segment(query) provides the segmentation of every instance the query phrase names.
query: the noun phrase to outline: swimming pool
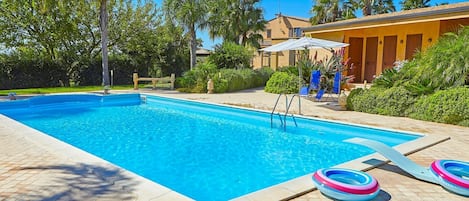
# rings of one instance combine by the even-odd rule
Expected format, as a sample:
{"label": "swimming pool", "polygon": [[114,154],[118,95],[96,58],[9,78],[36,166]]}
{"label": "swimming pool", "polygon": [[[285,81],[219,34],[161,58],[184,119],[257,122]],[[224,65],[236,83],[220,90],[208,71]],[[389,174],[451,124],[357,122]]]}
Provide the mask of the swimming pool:
{"label": "swimming pool", "polygon": [[[141,104],[138,95],[126,95],[126,97],[108,96],[104,98],[93,96],[70,97],[63,101],[64,97],[49,99],[31,99],[35,106],[29,106],[24,110],[3,110],[5,114],[21,122],[105,159],[183,194],[198,200],[226,200],[312,172],[319,168],[332,166],[373,152],[354,145],[342,143],[343,139],[357,136],[382,141],[389,145],[394,145],[418,138],[418,136],[361,127],[357,127],[304,118],[297,118],[298,127],[288,121],[287,132],[282,129],[270,129],[270,113],[235,108],[153,96],[147,96],[145,104]],[[274,121],[274,127],[280,127],[280,121]],[[24,108],[27,103],[15,102]]]}

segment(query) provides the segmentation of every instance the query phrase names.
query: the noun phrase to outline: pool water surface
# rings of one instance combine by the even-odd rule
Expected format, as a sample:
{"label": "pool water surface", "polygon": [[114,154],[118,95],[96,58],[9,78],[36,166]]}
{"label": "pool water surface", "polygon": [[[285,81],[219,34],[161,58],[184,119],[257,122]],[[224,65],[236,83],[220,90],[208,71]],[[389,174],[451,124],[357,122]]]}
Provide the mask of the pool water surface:
{"label": "pool water surface", "polygon": [[278,119],[274,119],[274,127],[271,128],[270,113],[196,102],[152,96],[146,96],[146,103],[138,104],[105,104],[82,107],[76,102],[63,104],[59,107],[37,107],[26,112],[17,112],[9,111],[4,114],[14,119],[120,166],[196,200],[227,200],[313,172],[318,169],[333,166],[374,152],[360,146],[341,142],[353,137],[362,137],[380,141],[392,146],[413,140],[419,137],[415,135],[335,123],[319,120],[297,117],[297,128],[291,118],[287,120],[287,128],[285,132]]}

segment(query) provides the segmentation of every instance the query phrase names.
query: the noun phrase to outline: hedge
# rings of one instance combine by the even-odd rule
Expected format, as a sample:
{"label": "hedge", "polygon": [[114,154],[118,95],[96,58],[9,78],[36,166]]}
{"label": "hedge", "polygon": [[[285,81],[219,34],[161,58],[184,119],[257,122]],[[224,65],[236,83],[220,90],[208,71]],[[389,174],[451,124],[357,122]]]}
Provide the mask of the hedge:
{"label": "hedge", "polygon": [[[75,72],[67,72],[66,66],[59,61],[54,61],[41,58],[35,59],[20,59],[13,57],[1,60],[0,64],[0,89],[42,88],[45,87],[52,87],[69,86],[71,81],[76,85],[82,86],[97,85],[102,85],[102,67],[101,60],[96,60],[92,62],[84,63],[76,62]],[[132,74],[136,71],[142,76],[148,76],[148,68],[144,67],[135,67],[130,60],[122,59],[110,58],[109,63],[109,70],[113,70],[113,84],[118,85],[127,85],[132,84]]]}
{"label": "hedge", "polygon": [[274,71],[269,68],[263,68],[254,70],[250,69],[242,69],[238,70],[234,69],[217,69],[215,65],[209,62],[200,64],[193,70],[184,73],[182,77],[178,78],[176,82],[177,90],[182,92],[197,93],[207,93],[207,85],[208,79],[212,79],[214,83],[214,93],[220,93],[231,92],[246,89],[264,86]]}
{"label": "hedge", "polygon": [[403,87],[395,87],[387,89],[375,87],[368,90],[358,89],[353,90],[348,97],[347,103],[347,107],[356,111],[378,114],[394,116],[406,116],[406,110],[410,107],[415,103],[416,99],[408,90]]}
{"label": "hedge", "polygon": [[67,85],[69,80],[67,76],[67,71],[57,62],[46,60],[38,59],[24,60],[7,59],[0,63],[0,89],[16,89],[27,88],[50,87],[55,87]]}
{"label": "hedge", "polygon": [[[113,70],[113,85],[128,85],[133,83],[132,73],[136,72],[139,73],[139,76],[144,77],[148,76],[148,68],[137,67],[133,66],[130,60],[113,58],[109,60],[109,71]],[[102,64],[101,60],[96,60],[92,62],[87,64],[81,64],[76,81],[76,85],[77,84],[81,86],[98,85],[102,85]]]}
{"label": "hedge", "polygon": [[465,87],[459,87],[446,90],[441,90],[431,95],[426,96],[422,96],[412,107],[408,109],[409,117],[422,120],[440,122],[442,123],[455,124],[463,126],[469,126],[469,88]]}
{"label": "hedge", "polygon": [[280,94],[280,93],[284,93],[289,94],[298,93],[298,76],[285,72],[275,72],[269,80],[266,85],[265,89],[264,89],[266,92]]}

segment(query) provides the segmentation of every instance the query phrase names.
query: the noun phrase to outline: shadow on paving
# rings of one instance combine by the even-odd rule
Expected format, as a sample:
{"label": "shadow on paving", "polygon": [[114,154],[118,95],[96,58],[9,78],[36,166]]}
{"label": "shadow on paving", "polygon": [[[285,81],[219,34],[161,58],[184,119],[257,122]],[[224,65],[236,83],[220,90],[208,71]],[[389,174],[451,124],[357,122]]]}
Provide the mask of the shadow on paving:
{"label": "shadow on paving", "polygon": [[133,192],[137,183],[129,177],[122,174],[122,170],[115,168],[106,167],[87,164],[79,164],[75,165],[42,166],[34,167],[26,167],[18,169],[21,170],[41,170],[41,174],[44,173],[53,177],[51,178],[47,178],[47,182],[41,182],[41,184],[34,184],[35,188],[28,191],[21,195],[19,199],[24,200],[41,200],[45,201],[68,200],[98,200],[102,199],[111,200],[136,200],[135,195],[131,193]]}

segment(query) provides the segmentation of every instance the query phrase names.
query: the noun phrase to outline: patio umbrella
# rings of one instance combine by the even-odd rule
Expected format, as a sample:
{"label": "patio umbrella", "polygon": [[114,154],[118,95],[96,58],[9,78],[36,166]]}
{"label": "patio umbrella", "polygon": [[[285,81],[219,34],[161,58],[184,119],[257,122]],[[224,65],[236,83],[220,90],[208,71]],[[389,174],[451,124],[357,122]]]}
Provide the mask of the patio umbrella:
{"label": "patio umbrella", "polygon": [[288,47],[289,48],[295,50],[301,50],[307,48],[307,49],[314,48],[340,48],[349,46],[349,44],[338,42],[328,40],[313,38],[305,37],[303,37],[291,43]]}
{"label": "patio umbrella", "polygon": [[[307,37],[301,37],[303,38],[295,39],[291,39],[281,43],[265,48],[261,49],[262,51],[269,52],[276,52],[292,50],[302,50],[316,48],[324,48],[329,49],[346,47],[350,45],[349,44],[327,40]],[[301,81],[302,77],[302,72],[300,67],[298,67],[299,75],[299,88],[301,89],[302,85]]]}
{"label": "patio umbrella", "polygon": [[260,50],[267,52],[277,52],[279,48],[280,49],[283,49],[289,45],[293,42],[297,40],[295,39],[289,39],[289,40],[273,45],[262,49]]}
{"label": "patio umbrella", "polygon": [[299,39],[291,39],[281,43],[262,49],[260,50],[267,52],[275,52],[291,50],[299,50],[315,48],[337,48],[346,47],[350,44],[327,40],[314,38],[307,37],[303,37]]}

